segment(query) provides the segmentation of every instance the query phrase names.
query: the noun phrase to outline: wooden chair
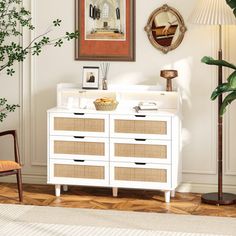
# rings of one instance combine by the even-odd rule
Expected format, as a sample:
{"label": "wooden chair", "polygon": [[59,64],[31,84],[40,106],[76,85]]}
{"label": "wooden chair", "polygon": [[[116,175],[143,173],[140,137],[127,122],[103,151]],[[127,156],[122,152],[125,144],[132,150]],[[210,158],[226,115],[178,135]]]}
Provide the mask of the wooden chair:
{"label": "wooden chair", "polygon": [[13,136],[14,146],[14,153],[15,161],[4,160],[0,160],[0,177],[3,176],[13,175],[16,174],[17,180],[18,191],[19,197],[19,201],[22,202],[23,200],[23,191],[22,184],[21,167],[20,160],[18,143],[16,131],[14,130],[10,130],[8,131],[0,132],[0,137],[2,136],[11,135]]}

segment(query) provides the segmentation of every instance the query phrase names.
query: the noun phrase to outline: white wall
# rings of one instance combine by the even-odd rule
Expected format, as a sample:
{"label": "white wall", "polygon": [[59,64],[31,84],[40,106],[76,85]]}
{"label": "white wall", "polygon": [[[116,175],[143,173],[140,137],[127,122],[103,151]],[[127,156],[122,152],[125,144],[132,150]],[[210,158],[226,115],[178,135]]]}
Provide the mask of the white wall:
{"label": "white wall", "polygon": [[[208,26],[200,26],[190,25],[187,20],[197,0],[136,0],[136,62],[111,62],[108,83],[131,85],[135,84],[160,85],[160,88],[164,89],[164,80],[158,75],[161,69],[171,68],[179,70],[179,76],[175,81],[175,86],[181,90],[183,98],[183,181],[182,190],[197,191],[210,191],[215,189],[217,180],[216,171],[216,155],[217,151],[216,134],[216,103],[210,101],[209,97],[216,84],[216,68],[207,66],[201,63],[200,59],[205,55],[216,56],[218,35],[216,28]],[[21,146],[24,159],[24,181],[46,184],[46,110],[56,105],[56,84],[62,82],[69,82],[82,83],[82,67],[93,65],[99,66],[100,62],[74,61],[74,43],[67,43],[60,49],[49,47],[42,53],[40,57],[28,59],[23,65],[23,74],[18,73],[19,79],[13,82],[5,79],[1,81],[1,94],[8,89],[13,89],[14,93],[4,93],[9,99],[21,103],[21,113],[12,115],[4,125],[7,129],[12,125],[19,128],[21,133]],[[165,55],[151,45],[144,30],[147,21],[152,11],[165,3],[175,8],[181,13],[185,20],[188,30],[182,44],[175,50]],[[59,18],[64,20],[59,32],[74,31],[74,0],[24,0],[26,6],[31,8],[36,26],[35,36],[45,31],[52,20]],[[225,152],[225,164],[224,168],[225,174],[224,183],[227,190],[236,193],[236,163],[234,142],[236,125],[234,124],[236,113],[233,105],[225,118],[225,135],[226,139]],[[236,33],[236,27],[227,27],[224,33],[227,40],[227,45],[224,49],[226,58],[236,62],[234,38]],[[29,34],[25,34],[24,45],[29,41]],[[24,117],[23,121],[19,117]]]}

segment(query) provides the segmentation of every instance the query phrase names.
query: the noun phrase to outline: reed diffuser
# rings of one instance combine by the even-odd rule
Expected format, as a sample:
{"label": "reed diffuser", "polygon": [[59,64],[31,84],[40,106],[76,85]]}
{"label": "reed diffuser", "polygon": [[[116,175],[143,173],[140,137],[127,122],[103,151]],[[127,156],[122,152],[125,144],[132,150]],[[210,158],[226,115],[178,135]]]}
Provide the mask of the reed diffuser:
{"label": "reed diffuser", "polygon": [[101,65],[102,81],[102,90],[107,90],[108,88],[107,81],[107,77],[110,65],[110,63],[102,63]]}

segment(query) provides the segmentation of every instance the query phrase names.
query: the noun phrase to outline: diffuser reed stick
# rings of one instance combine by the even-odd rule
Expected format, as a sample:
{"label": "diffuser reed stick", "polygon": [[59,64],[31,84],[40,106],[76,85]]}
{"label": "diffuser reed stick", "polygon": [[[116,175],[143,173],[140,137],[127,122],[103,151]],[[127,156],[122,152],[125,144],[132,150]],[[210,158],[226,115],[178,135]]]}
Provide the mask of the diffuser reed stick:
{"label": "diffuser reed stick", "polygon": [[101,66],[101,71],[103,79],[102,80],[102,88],[103,90],[107,90],[108,89],[107,82],[107,77],[110,66],[110,63],[102,63]]}

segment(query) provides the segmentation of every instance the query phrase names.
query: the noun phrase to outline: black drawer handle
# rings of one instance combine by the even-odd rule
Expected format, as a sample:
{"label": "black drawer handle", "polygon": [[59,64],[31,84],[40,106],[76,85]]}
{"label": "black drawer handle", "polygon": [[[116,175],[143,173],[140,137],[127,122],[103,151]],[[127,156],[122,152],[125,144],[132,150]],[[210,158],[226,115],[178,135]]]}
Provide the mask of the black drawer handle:
{"label": "black drawer handle", "polygon": [[135,117],[146,117],[146,115],[135,115]]}
{"label": "black drawer handle", "polygon": [[82,136],[74,136],[75,139],[84,139],[86,137]]}
{"label": "black drawer handle", "polygon": [[135,141],[146,141],[146,139],[135,139]]}
{"label": "black drawer handle", "polygon": [[85,160],[74,160],[74,162],[85,162]]}
{"label": "black drawer handle", "polygon": [[81,115],[81,116],[86,114],[84,113],[74,113],[74,115]]}
{"label": "black drawer handle", "polygon": [[146,163],[136,162],[134,163],[137,165],[146,165]]}

